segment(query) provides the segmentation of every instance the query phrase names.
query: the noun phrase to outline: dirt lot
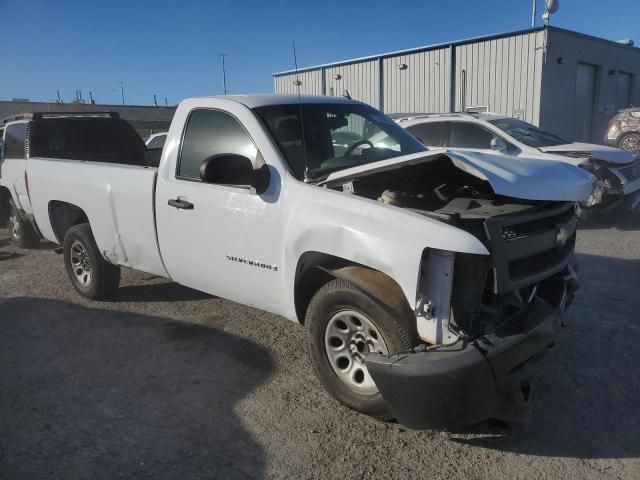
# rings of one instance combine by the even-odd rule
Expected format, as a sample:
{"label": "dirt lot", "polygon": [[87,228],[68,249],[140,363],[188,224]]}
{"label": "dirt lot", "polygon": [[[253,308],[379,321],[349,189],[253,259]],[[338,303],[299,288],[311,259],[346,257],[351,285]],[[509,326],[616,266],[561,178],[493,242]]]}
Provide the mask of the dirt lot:
{"label": "dirt lot", "polygon": [[583,282],[556,349],[548,357],[538,381],[532,418],[527,424],[507,427],[490,422],[462,432],[412,431],[349,411],[329,398],[313,375],[303,347],[304,329],[284,319],[190,290],[142,273],[125,271],[119,295],[110,302],[88,302],[73,293],[59,257],[43,242],[38,250],[20,251],[9,244],[7,230],[0,230],[0,251],[17,253],[13,258],[0,261],[0,479],[71,478],[324,478],[333,477],[358,478],[640,478],[640,224],[625,229],[592,227],[579,232],[578,257]]}

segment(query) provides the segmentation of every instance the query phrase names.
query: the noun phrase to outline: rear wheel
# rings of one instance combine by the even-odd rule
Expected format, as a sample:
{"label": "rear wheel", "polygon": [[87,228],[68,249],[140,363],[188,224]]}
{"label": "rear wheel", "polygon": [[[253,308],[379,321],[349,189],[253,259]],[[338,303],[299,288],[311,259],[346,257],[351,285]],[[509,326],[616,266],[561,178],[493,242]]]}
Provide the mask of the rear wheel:
{"label": "rear wheel", "polygon": [[13,241],[21,248],[29,248],[35,246],[38,242],[38,237],[31,224],[22,218],[12,198],[8,202],[9,215],[8,213],[7,227],[9,230]]}
{"label": "rear wheel", "polygon": [[65,267],[72,284],[77,291],[84,297],[95,300],[106,298],[112,295],[118,287],[120,279],[120,267],[107,262],[100,253],[96,244],[89,225],[85,223],[71,227],[67,232],[64,239],[63,248]]}
{"label": "rear wheel", "polygon": [[308,308],[305,321],[307,329],[307,342],[314,370],[328,392],[336,399],[352,409],[383,419],[392,418],[389,410],[368,371],[364,359],[368,353],[390,354],[408,350],[417,344],[417,339],[411,334],[412,330],[409,326],[411,319],[403,317],[400,313],[390,312],[385,306],[344,280],[336,279],[323,286],[314,296]]}
{"label": "rear wheel", "polygon": [[640,134],[636,133],[629,133],[622,136],[619,142],[619,148],[626,151],[633,152],[637,152],[640,148]]}

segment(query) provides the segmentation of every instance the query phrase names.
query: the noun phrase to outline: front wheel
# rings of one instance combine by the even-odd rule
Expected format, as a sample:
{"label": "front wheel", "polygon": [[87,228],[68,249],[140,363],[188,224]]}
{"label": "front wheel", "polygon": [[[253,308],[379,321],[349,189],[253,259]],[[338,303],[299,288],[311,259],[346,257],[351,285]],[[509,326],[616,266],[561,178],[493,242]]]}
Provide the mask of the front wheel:
{"label": "front wheel", "polygon": [[120,280],[120,267],[107,262],[100,254],[88,223],[73,226],[66,233],[63,244],[63,255],[66,270],[73,286],[82,296],[94,300],[106,298],[112,295],[118,287]]}
{"label": "front wheel", "polygon": [[390,354],[408,350],[418,343],[409,324],[410,320],[399,313],[395,314],[363,292],[344,280],[336,279],[323,286],[314,296],[308,308],[305,321],[307,329],[307,343],[314,370],[328,392],[336,399],[350,408],[378,418],[390,419],[391,415],[385,402],[367,370],[364,359],[368,353]]}
{"label": "front wheel", "polygon": [[7,227],[9,230],[13,241],[21,248],[29,248],[35,246],[38,242],[38,237],[32,225],[20,215],[12,198],[8,202],[9,215],[7,222]]}

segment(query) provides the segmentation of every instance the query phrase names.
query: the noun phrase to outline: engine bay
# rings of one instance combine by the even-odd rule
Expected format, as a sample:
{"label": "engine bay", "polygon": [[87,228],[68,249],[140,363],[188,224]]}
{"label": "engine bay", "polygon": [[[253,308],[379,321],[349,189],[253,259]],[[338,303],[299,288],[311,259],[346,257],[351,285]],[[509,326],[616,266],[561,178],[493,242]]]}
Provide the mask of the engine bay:
{"label": "engine bay", "polygon": [[408,165],[398,169],[371,174],[331,187],[336,189],[381,202],[388,205],[409,209],[418,213],[447,222],[456,223],[456,219],[482,219],[500,215],[505,215],[525,210],[546,202],[522,200],[496,195],[488,182],[458,168],[449,157],[444,155],[437,159],[414,165]]}
{"label": "engine bay", "polygon": [[[449,157],[444,155],[431,161],[366,175],[330,187],[374,200],[384,204],[406,209],[455,226],[472,234],[487,247],[490,257],[457,253],[455,260],[451,298],[452,315],[450,325],[461,337],[472,338],[493,332],[520,316],[536,298],[544,298],[555,303],[555,277],[566,268],[575,244],[575,214],[572,202],[548,202],[518,199],[497,195],[487,181],[457,167]],[[562,245],[557,242],[558,234],[564,235]]]}

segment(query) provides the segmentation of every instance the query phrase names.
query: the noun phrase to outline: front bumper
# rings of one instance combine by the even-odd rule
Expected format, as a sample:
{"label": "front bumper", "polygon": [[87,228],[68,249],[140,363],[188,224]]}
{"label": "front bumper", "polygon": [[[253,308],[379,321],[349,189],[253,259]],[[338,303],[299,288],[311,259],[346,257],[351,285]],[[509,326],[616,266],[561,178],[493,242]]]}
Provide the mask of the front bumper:
{"label": "front bumper", "polygon": [[554,343],[561,316],[577,286],[577,276],[569,266],[562,276],[555,277],[550,299],[535,298],[526,312],[518,320],[517,331],[513,328],[482,337],[470,343],[458,342],[451,346],[426,349],[386,356],[369,354],[366,358],[367,368],[391,411],[400,423],[411,428],[450,428],[468,426],[487,419],[498,419],[508,421],[522,421],[528,417],[531,381],[543,356]]}

